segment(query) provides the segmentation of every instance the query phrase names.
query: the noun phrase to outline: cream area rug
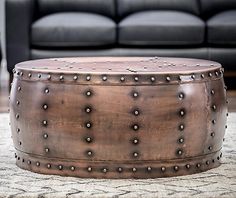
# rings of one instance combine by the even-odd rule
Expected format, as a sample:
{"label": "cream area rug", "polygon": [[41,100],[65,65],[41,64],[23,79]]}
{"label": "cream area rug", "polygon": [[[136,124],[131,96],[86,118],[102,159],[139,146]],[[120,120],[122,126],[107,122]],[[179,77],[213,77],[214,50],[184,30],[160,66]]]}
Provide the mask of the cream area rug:
{"label": "cream area rug", "polygon": [[121,197],[175,197],[198,198],[207,197],[236,197],[236,113],[231,113],[228,118],[228,126],[223,147],[223,163],[220,167],[198,174],[177,177],[139,180],[116,180],[94,179],[83,179],[70,177],[66,177],[46,175],[42,175],[23,170],[15,166],[14,149],[12,142],[9,124],[9,114],[0,114],[0,197],[41,197],[112,197],[116,198]]}

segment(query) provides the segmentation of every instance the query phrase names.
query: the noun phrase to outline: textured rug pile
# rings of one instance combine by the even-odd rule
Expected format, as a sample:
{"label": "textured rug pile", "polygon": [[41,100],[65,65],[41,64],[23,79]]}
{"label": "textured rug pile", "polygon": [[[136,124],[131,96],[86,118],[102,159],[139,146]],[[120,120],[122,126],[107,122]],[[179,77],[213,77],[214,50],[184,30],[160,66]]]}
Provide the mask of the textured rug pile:
{"label": "textured rug pile", "polygon": [[236,114],[229,114],[227,126],[228,126],[223,147],[223,164],[219,167],[203,173],[186,176],[143,180],[114,180],[82,179],[78,178],[42,175],[22,170],[15,165],[14,150],[9,125],[9,114],[0,114],[0,197],[146,197],[197,197],[236,197]]}

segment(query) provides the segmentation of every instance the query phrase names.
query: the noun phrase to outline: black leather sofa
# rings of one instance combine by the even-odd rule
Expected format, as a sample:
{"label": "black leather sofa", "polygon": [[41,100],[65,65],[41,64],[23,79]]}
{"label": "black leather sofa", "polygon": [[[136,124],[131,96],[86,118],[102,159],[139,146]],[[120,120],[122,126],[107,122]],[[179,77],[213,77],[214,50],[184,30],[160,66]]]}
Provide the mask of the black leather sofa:
{"label": "black leather sofa", "polygon": [[236,0],[6,0],[6,32],[7,52],[8,70],[11,74],[13,68],[16,63],[25,60],[52,57],[79,56],[167,56],[200,58],[214,60],[222,63],[226,71],[226,76],[232,76],[231,86],[236,77]]}

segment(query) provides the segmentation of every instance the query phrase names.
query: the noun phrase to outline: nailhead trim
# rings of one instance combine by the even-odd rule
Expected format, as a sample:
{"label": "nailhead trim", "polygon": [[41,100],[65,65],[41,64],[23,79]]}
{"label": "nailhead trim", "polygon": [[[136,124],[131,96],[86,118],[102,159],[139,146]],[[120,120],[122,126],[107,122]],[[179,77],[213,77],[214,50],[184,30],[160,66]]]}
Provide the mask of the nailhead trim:
{"label": "nailhead trim", "polygon": [[[191,74],[183,74],[179,75],[175,74],[171,74],[166,76],[166,74],[161,74],[151,75],[145,74],[139,77],[138,75],[134,76],[130,74],[126,74],[123,76],[105,74],[101,77],[97,74],[78,74],[82,77],[78,79],[78,75],[72,74],[60,73],[47,74],[43,73],[39,73],[35,71],[28,73],[28,75],[23,75],[24,70],[20,69],[17,69],[17,73],[14,69],[16,75],[20,78],[26,80],[30,81],[34,81],[39,79],[41,80],[45,80],[49,81],[49,80],[62,82],[81,83],[87,83],[93,79],[94,79],[93,85],[95,83],[99,84],[104,83],[106,82],[104,81],[108,81],[114,84],[125,83],[125,80],[127,84],[133,83],[138,84],[136,83],[145,84],[153,84],[153,83],[157,84],[170,83],[179,84],[180,82],[199,81],[205,81],[210,80],[213,78],[220,79],[223,75],[222,69],[217,69],[211,72],[206,72]],[[102,78],[102,80],[98,81],[98,78]],[[118,76],[118,81],[117,79]]]}

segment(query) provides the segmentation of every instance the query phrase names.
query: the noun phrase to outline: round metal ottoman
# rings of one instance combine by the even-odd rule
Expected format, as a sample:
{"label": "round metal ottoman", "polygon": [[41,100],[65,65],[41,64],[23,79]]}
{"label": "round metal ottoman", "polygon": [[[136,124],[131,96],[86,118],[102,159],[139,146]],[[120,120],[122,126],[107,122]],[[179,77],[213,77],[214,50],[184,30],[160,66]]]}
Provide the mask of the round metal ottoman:
{"label": "round metal ottoman", "polygon": [[10,114],[12,135],[16,152],[15,156],[17,166],[24,169],[39,173],[90,178],[151,178],[184,175],[202,172],[219,166],[222,155],[221,149],[225,131],[227,114],[226,101],[226,92],[224,88],[223,71],[221,65],[215,62],[194,59],[149,57],[115,58],[108,57],[98,58],[64,58],[29,61],[17,64],[14,71],[14,78],[10,98]]}

